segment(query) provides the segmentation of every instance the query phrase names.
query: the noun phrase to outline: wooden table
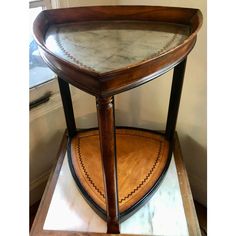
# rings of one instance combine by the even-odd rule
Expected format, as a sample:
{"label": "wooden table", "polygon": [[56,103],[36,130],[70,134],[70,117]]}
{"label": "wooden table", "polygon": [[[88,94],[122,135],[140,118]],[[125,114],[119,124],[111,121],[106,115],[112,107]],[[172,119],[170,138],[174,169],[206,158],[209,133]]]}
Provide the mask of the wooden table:
{"label": "wooden table", "polygon": [[[82,195],[97,214],[107,222],[107,233],[120,233],[120,225],[130,217],[152,197],[164,178],[169,166],[173,152],[174,136],[184,77],[187,56],[195,45],[198,31],[202,23],[202,13],[197,9],[145,6],[102,6],[100,7],[87,7],[47,10],[40,13],[34,24],[34,35],[39,46],[42,57],[51,69],[57,74],[67,126],[69,141],[67,152],[70,171]],[[134,88],[159,77],[171,69],[174,69],[166,126],[164,132],[140,129],[133,127],[115,127],[115,108],[114,95]],[[94,96],[96,100],[98,123],[98,128],[91,129],[86,131],[76,129],[73,107],[69,88],[70,84]]]}
{"label": "wooden table", "polygon": [[[151,200],[147,203],[137,212],[121,225],[121,234],[124,235],[132,234],[151,235],[201,235],[186,171],[182,158],[181,150],[177,134],[175,134],[174,149],[173,157],[168,171],[162,184]],[[89,235],[93,236],[98,235],[106,235],[106,223],[99,217],[93,211],[78,191],[69,170],[66,155],[67,135],[63,136],[55,168],[52,172],[47,185],[36,216],[31,231],[31,236],[59,235],[64,236],[80,235],[82,236]],[[150,214],[150,207],[155,210],[151,211],[152,224],[148,225]]]}

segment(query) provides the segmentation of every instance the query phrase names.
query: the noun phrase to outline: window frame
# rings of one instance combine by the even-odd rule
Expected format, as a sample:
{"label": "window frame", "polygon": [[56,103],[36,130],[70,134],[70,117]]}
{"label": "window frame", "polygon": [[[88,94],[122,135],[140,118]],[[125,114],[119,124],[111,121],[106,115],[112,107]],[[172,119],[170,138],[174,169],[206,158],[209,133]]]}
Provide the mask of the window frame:
{"label": "window frame", "polygon": [[[29,9],[31,9],[40,7],[43,9],[41,10],[52,9],[52,1],[50,0],[29,0]],[[40,81],[34,85],[34,83],[31,87],[30,84],[29,82],[29,88],[30,90],[34,88],[42,85],[56,78],[56,74],[55,76],[49,76],[48,79],[41,81]],[[30,80],[30,77],[29,78]]]}
{"label": "window frame", "polygon": [[52,7],[51,0],[29,0],[29,8],[43,7],[41,8],[45,9],[51,9]]}

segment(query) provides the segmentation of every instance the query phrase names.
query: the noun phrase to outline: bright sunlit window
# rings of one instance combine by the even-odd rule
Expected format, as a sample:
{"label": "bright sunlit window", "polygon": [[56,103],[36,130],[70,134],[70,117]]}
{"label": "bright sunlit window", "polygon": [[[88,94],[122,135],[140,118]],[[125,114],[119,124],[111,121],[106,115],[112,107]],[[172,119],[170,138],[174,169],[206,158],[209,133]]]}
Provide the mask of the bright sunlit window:
{"label": "bright sunlit window", "polygon": [[29,8],[30,26],[29,33],[30,31],[29,38],[29,87],[31,88],[48,81],[54,78],[56,76],[55,75],[48,67],[44,62],[41,57],[38,50],[38,47],[33,37],[33,23],[38,14],[43,10],[49,8],[51,8],[51,4],[50,1],[46,0],[41,0],[39,1],[29,1]]}

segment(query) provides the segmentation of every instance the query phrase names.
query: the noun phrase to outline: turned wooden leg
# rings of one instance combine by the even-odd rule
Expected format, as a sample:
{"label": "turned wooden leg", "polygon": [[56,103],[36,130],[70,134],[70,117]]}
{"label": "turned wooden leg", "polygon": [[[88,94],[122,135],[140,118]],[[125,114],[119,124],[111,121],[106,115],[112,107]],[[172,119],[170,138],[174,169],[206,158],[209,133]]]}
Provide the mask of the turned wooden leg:
{"label": "turned wooden leg", "polygon": [[174,72],[172,81],[171,94],[169,104],[167,121],[165,134],[167,139],[171,140],[173,139],[176,126],[177,119],[180,101],[182,89],[184,78],[185,69],[187,58],[186,58],[174,68]]}
{"label": "turned wooden leg", "polygon": [[73,108],[70,91],[68,83],[62,79],[58,77],[58,81],[61,97],[63,105],[64,113],[66,121],[67,128],[69,137],[72,138],[76,133],[76,127],[74,115]]}
{"label": "turned wooden leg", "polygon": [[102,162],[104,179],[104,185],[106,201],[107,219],[107,233],[119,233],[119,214],[117,180],[117,170],[116,151],[115,128],[114,110],[113,97],[108,97],[106,98],[96,97],[99,132],[100,142]]}

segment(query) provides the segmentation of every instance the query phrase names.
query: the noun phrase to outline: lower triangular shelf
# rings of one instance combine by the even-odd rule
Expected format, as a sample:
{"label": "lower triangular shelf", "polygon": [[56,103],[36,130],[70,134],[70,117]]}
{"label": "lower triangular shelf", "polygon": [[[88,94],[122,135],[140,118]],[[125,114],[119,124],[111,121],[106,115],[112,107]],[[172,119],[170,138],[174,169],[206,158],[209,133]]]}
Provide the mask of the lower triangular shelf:
{"label": "lower triangular shelf", "polygon": [[[169,143],[162,135],[147,131],[127,128],[118,128],[116,132],[118,183],[118,191],[119,203],[120,221],[124,220],[135,212],[142,205],[147,201],[157,188],[168,167],[170,156]],[[106,219],[106,210],[104,188],[100,150],[99,135],[98,130],[91,130],[89,131],[79,132],[71,141],[69,149],[69,161],[72,174],[80,190],[87,201],[102,218]]]}

